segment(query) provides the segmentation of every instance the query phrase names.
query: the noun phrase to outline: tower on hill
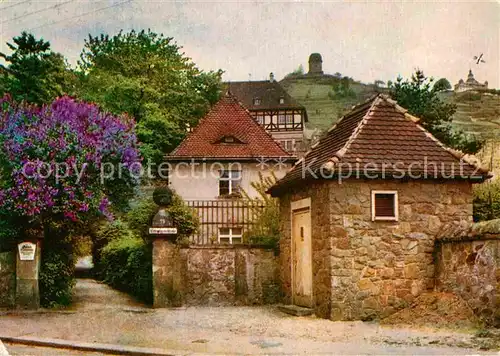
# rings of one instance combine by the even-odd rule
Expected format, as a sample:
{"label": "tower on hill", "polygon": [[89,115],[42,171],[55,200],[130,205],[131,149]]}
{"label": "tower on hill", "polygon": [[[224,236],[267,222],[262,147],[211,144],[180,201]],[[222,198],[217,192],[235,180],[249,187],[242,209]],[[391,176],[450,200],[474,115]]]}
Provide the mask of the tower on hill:
{"label": "tower on hill", "polygon": [[321,75],[323,74],[322,65],[322,58],[320,54],[318,53],[312,53],[309,58],[309,70],[308,75]]}

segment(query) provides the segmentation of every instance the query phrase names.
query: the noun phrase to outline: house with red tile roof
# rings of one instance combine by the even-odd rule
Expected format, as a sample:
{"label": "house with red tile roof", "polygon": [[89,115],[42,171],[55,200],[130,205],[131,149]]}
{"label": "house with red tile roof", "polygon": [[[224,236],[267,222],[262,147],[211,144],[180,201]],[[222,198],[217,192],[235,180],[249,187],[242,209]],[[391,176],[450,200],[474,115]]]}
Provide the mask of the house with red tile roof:
{"label": "house with red tile roof", "polygon": [[491,177],[488,171],[480,168],[476,162],[445,146],[419,125],[419,121],[387,96],[379,95],[356,107],[346,115],[280,180],[268,191],[271,195],[280,199],[280,223],[282,233],[280,243],[281,279],[286,302],[314,309],[318,316],[335,320],[368,320],[385,317],[404,307],[422,293],[433,289],[435,269],[433,252],[436,235],[450,225],[463,225],[472,221],[473,184],[482,182]]}
{"label": "house with red tile roof", "polygon": [[277,178],[282,178],[297,159],[282,148],[263,127],[258,124],[246,108],[231,94],[227,93],[210,110],[194,129],[166,159],[169,164],[169,185],[191,206],[199,212],[202,228],[195,241],[199,243],[217,242],[242,243],[242,235],[245,231],[245,226],[251,223],[251,216],[255,210],[248,205],[248,200],[241,199],[243,190],[250,198],[257,198],[260,194],[252,187],[252,182],[258,182],[260,174],[265,177],[275,174]]}

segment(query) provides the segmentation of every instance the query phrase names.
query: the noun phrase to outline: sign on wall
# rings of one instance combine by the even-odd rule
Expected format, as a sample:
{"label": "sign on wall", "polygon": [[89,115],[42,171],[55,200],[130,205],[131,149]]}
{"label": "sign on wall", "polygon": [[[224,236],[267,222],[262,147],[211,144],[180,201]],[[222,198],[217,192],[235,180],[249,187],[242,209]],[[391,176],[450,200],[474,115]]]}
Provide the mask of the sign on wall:
{"label": "sign on wall", "polygon": [[177,228],[171,227],[153,227],[149,228],[149,234],[156,235],[160,235],[177,234]]}
{"label": "sign on wall", "polygon": [[33,261],[35,258],[36,248],[36,244],[35,244],[31,242],[23,242],[18,244],[19,257],[21,261]]}

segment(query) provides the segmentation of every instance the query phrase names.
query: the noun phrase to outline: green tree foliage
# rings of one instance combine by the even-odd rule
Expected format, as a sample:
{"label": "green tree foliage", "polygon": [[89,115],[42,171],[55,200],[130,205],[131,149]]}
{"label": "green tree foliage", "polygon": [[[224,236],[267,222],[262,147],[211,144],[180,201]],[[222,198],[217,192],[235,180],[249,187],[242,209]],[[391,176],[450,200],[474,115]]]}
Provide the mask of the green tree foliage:
{"label": "green tree foliage", "polygon": [[410,80],[405,80],[401,77],[397,78],[396,82],[390,84],[390,93],[392,98],[396,100],[398,104],[405,108],[413,115],[421,119],[420,124],[442,142],[446,145],[462,151],[466,153],[475,153],[480,150],[483,142],[461,131],[453,129],[452,124],[453,116],[456,111],[456,105],[445,103],[439,99],[437,92],[433,90],[432,86],[433,78],[427,78],[421,70],[417,69]]}
{"label": "green tree foliage", "polygon": [[337,98],[352,98],[356,97],[356,93],[354,91],[351,87],[352,78],[350,78],[346,76],[345,76],[341,78],[337,78],[332,86],[332,91],[328,93],[328,95],[331,99],[335,100]]}
{"label": "green tree foliage", "polygon": [[151,227],[152,220],[160,208],[153,200],[152,198],[146,197],[142,197],[131,203],[131,210],[126,214],[125,218],[130,228],[136,235],[141,237],[146,240],[148,239],[149,235],[149,227]]}
{"label": "green tree foliage", "polygon": [[292,74],[299,75],[303,75],[304,73],[304,68],[302,64],[300,64],[292,73]]}
{"label": "green tree foliage", "polygon": [[434,83],[432,91],[438,92],[452,89],[452,87],[449,81],[445,78],[441,78]]}
{"label": "green tree foliage", "polygon": [[181,48],[172,39],[149,31],[132,32],[125,33],[121,31],[115,36],[102,35],[98,37],[89,36],[85,43],[79,64],[81,84],[78,92],[81,97],[98,103],[113,113],[127,112],[137,120],[137,134],[142,145],[141,150],[143,157],[156,163],[161,162],[164,155],[177,146],[186,134],[187,128],[195,126],[211,105],[217,101],[220,95],[222,70],[206,72],[199,70],[192,61],[181,52]]}
{"label": "green tree foliage", "polygon": [[491,182],[488,182],[474,186],[474,221],[483,221],[495,219],[500,219],[500,180],[496,180]]}
{"label": "green tree foliage", "polygon": [[69,68],[62,55],[51,51],[50,47],[50,43],[41,39],[36,39],[33,35],[23,31],[20,36],[14,37],[12,43],[7,43],[7,47],[13,52],[9,55],[0,52],[0,57],[5,60],[6,65],[0,65],[0,97],[5,93],[10,93],[13,98],[17,101],[26,101],[30,103],[41,104],[48,103],[57,97],[66,93],[73,94],[76,81],[76,77]]}
{"label": "green tree foliage", "polygon": [[289,73],[284,77],[286,78],[290,78],[297,77],[303,75],[304,75],[304,68],[302,64],[300,64],[295,70]]}
{"label": "green tree foliage", "polygon": [[[279,242],[280,235],[279,218],[279,200],[270,196],[265,192],[276,183],[277,179],[274,173],[270,176],[264,177],[260,171],[259,174],[259,180],[250,184],[258,192],[258,197],[252,198],[245,192],[243,192],[244,198],[250,200],[258,204],[252,205],[253,212],[257,217],[251,226],[245,234],[245,240],[250,243],[267,245],[271,247],[277,247]],[[260,206],[264,206],[263,210]]]}

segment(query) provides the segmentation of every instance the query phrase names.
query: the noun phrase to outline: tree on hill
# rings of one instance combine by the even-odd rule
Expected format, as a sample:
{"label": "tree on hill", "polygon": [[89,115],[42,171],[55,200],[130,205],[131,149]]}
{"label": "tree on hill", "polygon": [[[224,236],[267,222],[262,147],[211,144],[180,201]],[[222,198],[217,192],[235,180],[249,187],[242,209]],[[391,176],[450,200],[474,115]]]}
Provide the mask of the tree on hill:
{"label": "tree on hill", "polygon": [[395,101],[400,105],[408,110],[413,115],[421,119],[420,124],[442,142],[446,145],[464,152],[465,153],[475,153],[479,151],[483,144],[483,142],[472,136],[453,128],[452,125],[453,116],[456,111],[456,105],[445,103],[439,99],[437,91],[433,90],[432,85],[433,79],[425,76],[422,70],[417,69],[410,80],[398,77],[396,82],[390,84],[390,94]]}
{"label": "tree on hill", "polygon": [[294,71],[289,73],[286,76],[285,74],[285,79],[287,78],[291,78],[304,75],[304,68],[302,64],[300,64]]}
{"label": "tree on hill", "polygon": [[121,31],[115,36],[102,35],[98,37],[89,36],[85,43],[79,64],[81,83],[79,94],[84,99],[98,103],[106,109],[116,114],[126,112],[133,116],[137,122],[137,135],[141,144],[141,151],[145,159],[157,163],[161,162],[164,155],[177,146],[184,137],[188,127],[194,127],[210,106],[218,100],[221,89],[222,70],[206,72],[199,70],[192,61],[181,52],[181,48],[171,38],[149,31],[132,32],[125,33]]}
{"label": "tree on hill", "polygon": [[8,92],[16,101],[26,101],[30,103],[41,104],[48,103],[57,97],[67,93],[72,95],[76,82],[76,77],[69,68],[61,54],[51,51],[50,47],[50,43],[41,39],[37,40],[33,35],[23,31],[20,36],[14,37],[12,43],[7,43],[7,47],[13,52],[9,55],[0,52],[0,57],[6,61],[6,65],[0,65],[0,96]]}
{"label": "tree on hill", "polygon": [[449,81],[445,78],[441,78],[434,83],[432,90],[438,92],[452,89],[452,87]]}
{"label": "tree on hill", "polygon": [[331,99],[335,100],[336,97],[341,98],[347,98],[351,97],[351,98],[356,96],[356,94],[352,88],[351,87],[352,78],[347,77],[349,76],[345,76],[339,79],[337,78],[336,77],[335,81],[332,86],[332,91],[328,93],[328,95]]}
{"label": "tree on hill", "polygon": [[304,73],[304,68],[302,64],[300,64],[297,69],[292,72],[292,74],[299,75],[303,75]]}

